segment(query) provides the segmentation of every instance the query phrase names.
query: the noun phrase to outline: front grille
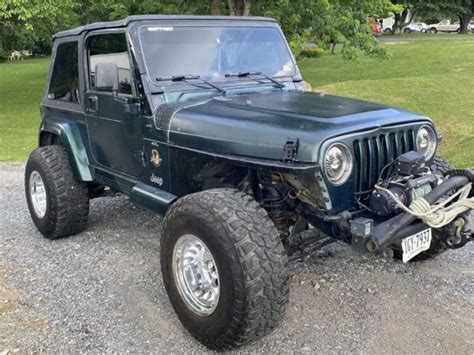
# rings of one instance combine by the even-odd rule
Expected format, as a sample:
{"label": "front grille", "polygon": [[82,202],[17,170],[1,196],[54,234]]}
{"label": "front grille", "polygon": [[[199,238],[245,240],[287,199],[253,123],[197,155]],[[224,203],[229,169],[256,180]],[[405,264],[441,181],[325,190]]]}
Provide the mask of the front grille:
{"label": "front grille", "polygon": [[380,173],[384,166],[402,154],[415,149],[415,140],[416,138],[414,129],[408,129],[404,130],[397,130],[397,132],[392,132],[355,140],[353,142],[353,146],[355,157],[355,177],[354,181],[355,185],[355,191],[360,192],[372,189],[376,183]]}

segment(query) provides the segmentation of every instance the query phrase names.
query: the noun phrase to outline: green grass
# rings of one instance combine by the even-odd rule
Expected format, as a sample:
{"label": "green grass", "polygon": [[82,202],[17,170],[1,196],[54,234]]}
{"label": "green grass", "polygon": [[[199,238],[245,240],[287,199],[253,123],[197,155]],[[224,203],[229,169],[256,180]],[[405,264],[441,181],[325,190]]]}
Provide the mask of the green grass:
{"label": "green grass", "polygon": [[[300,61],[299,65],[305,79],[318,91],[380,102],[411,110],[433,118],[444,138],[440,153],[458,167],[474,167],[474,41],[470,40],[458,41],[440,40],[438,41],[418,41],[388,44],[392,55],[389,60],[380,60],[363,58],[357,63],[346,61],[339,56],[326,55],[321,58]],[[39,106],[47,74],[49,59],[42,59],[11,63],[0,63],[0,161],[24,161],[37,144],[37,132],[40,121]]]}
{"label": "green grass", "polygon": [[43,92],[49,64],[49,57],[48,59],[28,60],[17,62],[12,62],[0,63],[0,161],[24,161],[32,150],[37,146],[38,129],[40,124],[40,111],[39,106]]}
{"label": "green grass", "polygon": [[458,167],[474,167],[474,40],[458,41],[442,41],[418,41],[406,43],[396,43],[388,45],[392,54],[390,60],[381,60],[361,58],[359,63],[345,61],[339,56],[327,55],[321,58],[304,60],[299,63],[303,76],[316,91],[379,102],[414,111],[430,117],[434,120],[444,139],[438,152]]}
{"label": "green grass", "polygon": [[405,34],[405,33],[394,35],[388,34],[384,34],[378,38],[382,40],[394,38],[399,39],[406,39],[410,40],[411,39],[415,40],[426,39],[430,40],[431,39],[474,39],[474,34],[472,33],[465,34],[451,33],[435,33],[437,34],[425,33],[414,32]]}

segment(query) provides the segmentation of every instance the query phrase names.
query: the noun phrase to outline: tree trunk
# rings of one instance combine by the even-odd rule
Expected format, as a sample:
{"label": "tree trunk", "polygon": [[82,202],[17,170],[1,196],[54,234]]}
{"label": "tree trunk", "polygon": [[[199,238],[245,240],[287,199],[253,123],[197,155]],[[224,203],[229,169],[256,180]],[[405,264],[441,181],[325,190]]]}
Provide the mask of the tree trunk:
{"label": "tree trunk", "polygon": [[232,0],[228,0],[229,14],[231,16],[235,16],[234,1]]}
{"label": "tree trunk", "polygon": [[0,51],[3,51],[4,50],[3,45],[3,26],[0,22]]}
{"label": "tree trunk", "polygon": [[221,15],[221,0],[212,0],[212,7],[211,14],[215,16]]}
{"label": "tree trunk", "polygon": [[416,12],[416,11],[412,9],[413,10],[408,11],[408,14],[409,18],[407,19],[406,20],[405,24],[410,24],[413,20],[415,16]]}
{"label": "tree trunk", "polygon": [[243,16],[249,16],[250,14],[250,12],[251,0],[245,0],[243,1],[244,3]]}
{"label": "tree trunk", "polygon": [[252,0],[228,0],[229,12],[231,16],[250,16],[251,1]]}
{"label": "tree trunk", "polygon": [[471,20],[472,16],[471,14],[461,14],[463,15],[459,15],[460,23],[460,33],[463,34],[467,34],[469,31],[469,24]]}
{"label": "tree trunk", "polygon": [[395,14],[395,22],[393,28],[393,34],[398,34],[403,33],[403,32],[407,25],[411,23],[414,17],[416,12],[414,10],[410,9],[404,9],[404,11],[400,14]]}
{"label": "tree trunk", "polygon": [[406,19],[408,15],[408,11],[407,9],[403,9],[405,10],[400,14],[395,14],[395,22],[393,26],[393,34],[398,34],[402,33],[404,25],[405,25]]}

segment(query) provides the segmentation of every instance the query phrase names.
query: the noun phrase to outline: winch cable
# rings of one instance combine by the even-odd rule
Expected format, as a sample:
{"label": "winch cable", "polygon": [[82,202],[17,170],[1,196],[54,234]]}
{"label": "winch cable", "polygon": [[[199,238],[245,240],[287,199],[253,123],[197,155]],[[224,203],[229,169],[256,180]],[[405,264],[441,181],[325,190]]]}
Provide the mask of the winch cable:
{"label": "winch cable", "polygon": [[[433,228],[440,228],[452,222],[458,215],[463,213],[470,209],[474,209],[474,197],[468,198],[472,187],[472,181],[461,188],[447,199],[432,205],[422,197],[412,202],[409,207],[405,206],[394,193],[389,190],[378,185],[375,185],[375,189],[385,192],[393,199],[402,210],[422,220],[426,224]],[[458,200],[454,202],[449,206],[445,207],[445,206],[459,196]]]}

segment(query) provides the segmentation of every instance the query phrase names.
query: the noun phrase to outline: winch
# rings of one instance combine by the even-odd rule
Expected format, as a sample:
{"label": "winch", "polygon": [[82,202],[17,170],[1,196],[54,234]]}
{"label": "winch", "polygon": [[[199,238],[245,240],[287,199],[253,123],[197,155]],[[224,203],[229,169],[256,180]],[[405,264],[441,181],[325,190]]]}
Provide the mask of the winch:
{"label": "winch", "polygon": [[[376,214],[383,217],[399,212],[400,208],[399,203],[408,206],[414,201],[427,195],[438,184],[438,177],[430,172],[426,167],[424,157],[417,152],[411,151],[400,156],[397,160],[392,162],[387,165],[385,170],[389,169],[387,176],[384,180],[380,181],[378,185],[384,188],[384,190],[377,189],[372,192],[369,199],[369,208]],[[394,198],[398,199],[398,203]]]}

